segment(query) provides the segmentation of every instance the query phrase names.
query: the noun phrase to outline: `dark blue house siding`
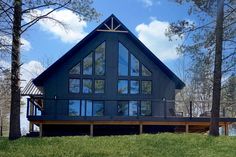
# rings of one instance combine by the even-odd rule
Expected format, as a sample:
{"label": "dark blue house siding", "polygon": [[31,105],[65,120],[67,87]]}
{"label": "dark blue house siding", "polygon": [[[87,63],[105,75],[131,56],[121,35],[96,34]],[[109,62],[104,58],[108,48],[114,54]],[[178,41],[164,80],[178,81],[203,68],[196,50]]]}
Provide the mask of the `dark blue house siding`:
{"label": "dark blue house siding", "polygon": [[[176,87],[174,81],[168,77],[166,73],[155,63],[147,56],[143,52],[145,51],[132,41],[131,36],[126,33],[122,33],[98,32],[97,35],[79,49],[77,50],[74,49],[75,52],[56,69],[52,72],[54,73],[48,75],[47,79],[43,82],[44,94],[44,114],[47,115],[68,116],[68,99],[78,99],[105,100],[105,116],[117,116],[117,100],[152,100],[152,116],[163,116],[163,105],[159,100],[165,97],[167,99],[174,100],[175,96],[175,91]],[[69,70],[86,56],[104,41],[106,42],[106,54],[105,93],[103,94],[70,94],[68,91]],[[133,95],[128,94],[126,95],[121,95],[117,93],[118,69],[118,49],[119,41],[134,55],[138,58],[140,62],[146,66],[152,73],[151,79],[152,81],[152,95],[145,95],[141,94]],[[174,109],[174,104],[167,106]],[[58,101],[54,101],[55,97]]]}

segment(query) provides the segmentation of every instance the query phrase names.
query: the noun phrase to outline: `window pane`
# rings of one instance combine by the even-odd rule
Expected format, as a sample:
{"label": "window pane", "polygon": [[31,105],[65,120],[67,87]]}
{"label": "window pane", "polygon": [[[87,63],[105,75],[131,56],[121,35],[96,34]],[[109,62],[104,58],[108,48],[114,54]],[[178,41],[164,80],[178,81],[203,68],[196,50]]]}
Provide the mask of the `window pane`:
{"label": "window pane", "polygon": [[104,88],[105,84],[104,86],[104,80],[95,80],[95,93],[104,93]]}
{"label": "window pane", "polygon": [[83,93],[92,93],[92,80],[90,79],[83,79]]}
{"label": "window pane", "polygon": [[127,76],[128,74],[128,51],[123,45],[119,43],[119,68],[118,66],[119,70],[119,75],[122,76]]}
{"label": "window pane", "polygon": [[80,116],[80,100],[69,100],[69,116]]}
{"label": "window pane", "polygon": [[134,80],[130,81],[130,93],[133,94],[138,94],[139,92],[139,81],[135,81]]}
{"label": "window pane", "polygon": [[70,71],[69,74],[80,74],[80,63],[79,63],[73,67]]}
{"label": "window pane", "polygon": [[85,100],[82,100],[81,103],[81,116],[85,116],[86,108],[86,104]]}
{"label": "window pane", "polygon": [[92,53],[90,53],[85,59],[84,57],[83,64],[83,74],[86,75],[92,75]]}
{"label": "window pane", "polygon": [[151,101],[141,101],[141,115],[144,116],[151,116]]}
{"label": "window pane", "polygon": [[105,42],[103,43],[99,46],[96,48],[95,53],[95,74],[98,75],[104,75],[105,73]]}
{"label": "window pane", "polygon": [[138,101],[130,101],[129,104],[129,116],[137,116],[138,110]]}
{"label": "window pane", "polygon": [[131,66],[130,73],[131,71],[131,76],[139,76],[139,62],[137,58],[131,54]]}
{"label": "window pane", "polygon": [[80,80],[78,79],[69,79],[69,92],[72,93],[79,93],[80,91]]}
{"label": "window pane", "polygon": [[128,116],[128,102],[126,101],[119,101],[118,104],[118,115],[123,116]]}
{"label": "window pane", "polygon": [[92,101],[91,100],[87,100],[86,103],[86,116],[92,116]]}
{"label": "window pane", "polygon": [[128,80],[119,80],[118,83],[118,93],[121,94],[127,94],[128,92]]}
{"label": "window pane", "polygon": [[142,66],[142,76],[151,76],[152,75],[150,71],[143,65]]}
{"label": "window pane", "polygon": [[152,90],[152,82],[150,81],[142,81],[142,93],[145,94],[151,94]]}
{"label": "window pane", "polygon": [[104,105],[103,101],[94,101],[93,108],[93,116],[103,116],[104,110]]}

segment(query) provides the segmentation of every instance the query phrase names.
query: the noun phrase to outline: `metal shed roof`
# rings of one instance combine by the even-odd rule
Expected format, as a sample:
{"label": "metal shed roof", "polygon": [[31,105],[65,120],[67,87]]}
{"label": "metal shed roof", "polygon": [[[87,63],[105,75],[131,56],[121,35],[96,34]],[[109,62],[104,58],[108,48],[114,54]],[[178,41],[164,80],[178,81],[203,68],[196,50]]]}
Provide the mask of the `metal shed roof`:
{"label": "metal shed roof", "polygon": [[43,92],[36,86],[34,85],[33,80],[32,78],[27,84],[21,93],[22,96],[43,96]]}

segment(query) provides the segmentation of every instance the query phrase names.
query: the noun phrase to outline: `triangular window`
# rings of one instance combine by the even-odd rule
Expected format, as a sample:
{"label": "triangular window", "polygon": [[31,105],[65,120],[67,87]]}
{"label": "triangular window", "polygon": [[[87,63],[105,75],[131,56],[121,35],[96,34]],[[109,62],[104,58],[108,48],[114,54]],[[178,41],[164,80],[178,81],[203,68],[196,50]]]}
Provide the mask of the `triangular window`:
{"label": "triangular window", "polygon": [[118,66],[119,70],[119,76],[127,76],[128,74],[128,57],[129,53],[127,49],[120,43],[119,44],[119,68]]}
{"label": "triangular window", "polygon": [[151,76],[152,74],[143,64],[142,67],[142,76]]}
{"label": "triangular window", "polygon": [[93,70],[92,66],[93,62],[92,64],[93,60],[93,56],[91,52],[88,56],[83,59],[83,75],[92,75]]}
{"label": "triangular window", "polygon": [[80,63],[79,63],[73,67],[69,72],[69,74],[80,74]]}
{"label": "triangular window", "polygon": [[130,68],[130,75],[133,76],[139,76],[139,61],[135,56],[131,54],[131,56],[130,61],[131,59]]}
{"label": "triangular window", "polygon": [[105,42],[102,43],[102,44],[98,46],[95,50],[95,75],[104,75],[105,73]]}
{"label": "triangular window", "polygon": [[127,48],[120,43],[119,42],[119,47],[118,68],[118,72],[119,76],[141,76],[142,73],[142,76],[151,76],[152,74],[144,65],[140,63],[140,61],[130,52],[129,52]]}

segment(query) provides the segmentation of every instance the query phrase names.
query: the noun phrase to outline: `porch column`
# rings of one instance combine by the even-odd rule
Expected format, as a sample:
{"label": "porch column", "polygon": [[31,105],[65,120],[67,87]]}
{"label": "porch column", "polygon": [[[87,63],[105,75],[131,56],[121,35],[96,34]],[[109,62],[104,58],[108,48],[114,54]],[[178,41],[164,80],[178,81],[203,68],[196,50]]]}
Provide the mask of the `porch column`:
{"label": "porch column", "polygon": [[143,132],[143,125],[144,124],[140,123],[140,128],[139,126],[140,130],[139,128],[139,134],[142,134]]}
{"label": "porch column", "polygon": [[43,129],[42,124],[41,122],[39,125],[40,133],[39,131],[39,136],[41,139],[42,135],[43,130],[41,129]]}
{"label": "porch column", "polygon": [[29,115],[32,116],[34,115],[34,106],[31,101],[33,101],[30,97],[29,106],[29,113],[30,111]]}
{"label": "porch column", "polygon": [[29,125],[29,132],[34,132],[34,125],[30,120]]}
{"label": "porch column", "polygon": [[93,136],[93,124],[90,124],[90,136]]}

